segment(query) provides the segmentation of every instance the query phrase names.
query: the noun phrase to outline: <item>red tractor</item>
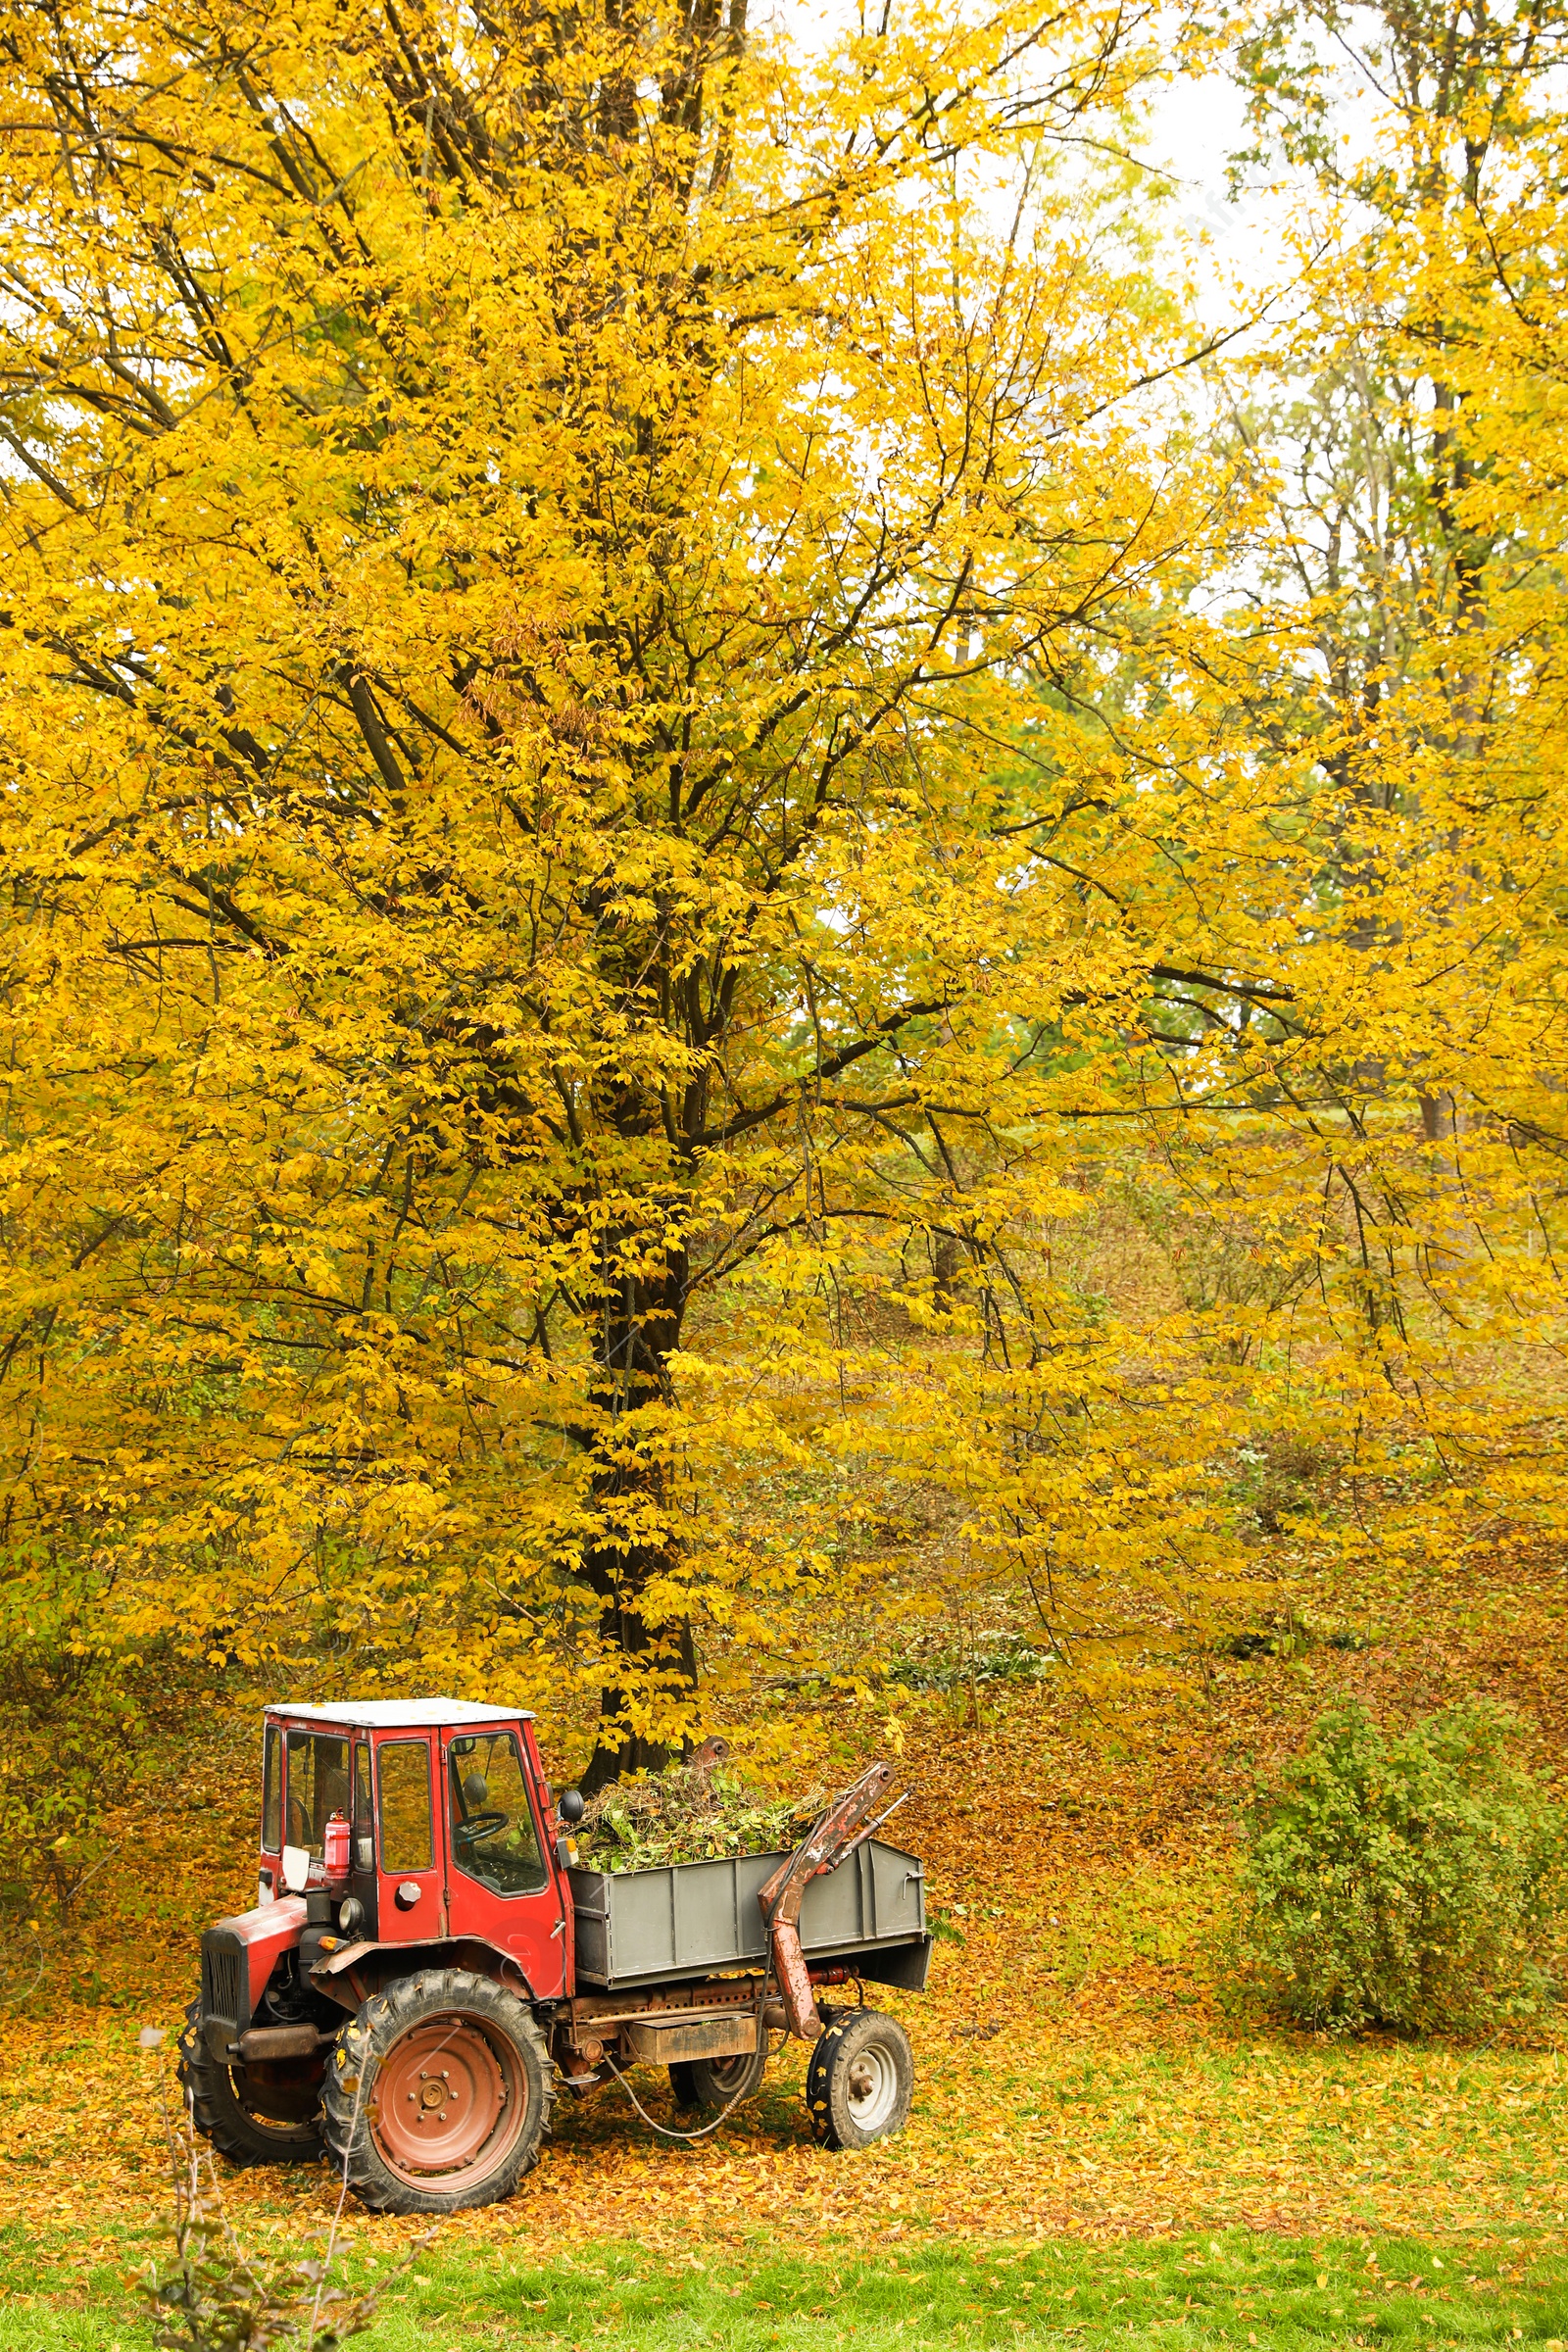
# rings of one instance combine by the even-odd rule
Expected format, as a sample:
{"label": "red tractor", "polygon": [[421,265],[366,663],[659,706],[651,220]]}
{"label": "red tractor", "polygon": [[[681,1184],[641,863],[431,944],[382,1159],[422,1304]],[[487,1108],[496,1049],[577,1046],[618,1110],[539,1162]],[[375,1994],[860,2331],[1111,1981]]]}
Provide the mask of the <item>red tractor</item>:
{"label": "red tractor", "polygon": [[[903,2126],[913,2089],[909,2040],[898,2020],[863,2004],[866,1981],[923,1989],[929,1956],[920,1863],[870,1835],[889,1768],[877,1764],[821,1814],[796,1849],[613,1875],[575,1868],[569,1832],[584,1810],[575,1790],[554,1803],[527,1713],[439,1698],[416,1702],[270,1707],[265,1714],[259,1904],[203,1935],[201,1991],[181,2039],[181,2078],[196,2124],[221,2152],[242,2163],[333,2160],[368,2206],[402,2213],[446,2211],[504,2198],[536,2160],[559,2085],[578,2097],[635,2065],[665,2065],[683,2107],[723,2111],[756,2088],[778,2030],[812,2044],[806,2095],[816,2138],[827,2147],[861,2147]],[[821,1992],[854,1985],[859,2001],[827,2004]]]}

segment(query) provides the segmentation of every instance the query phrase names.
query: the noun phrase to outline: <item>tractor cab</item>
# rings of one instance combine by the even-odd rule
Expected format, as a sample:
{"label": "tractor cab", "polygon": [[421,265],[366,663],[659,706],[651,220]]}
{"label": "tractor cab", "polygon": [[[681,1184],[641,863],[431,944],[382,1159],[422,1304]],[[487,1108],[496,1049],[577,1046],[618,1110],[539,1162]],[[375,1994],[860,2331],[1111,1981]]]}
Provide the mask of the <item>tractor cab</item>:
{"label": "tractor cab", "polygon": [[[560,1989],[564,1908],[553,1866],[551,1799],[529,1714],[439,1698],[422,1701],[268,1707],[265,1717],[258,1901],[264,1907],[281,1898],[328,1895],[337,1937],[358,1942],[413,1944],[477,1935],[523,1961],[535,1996]],[[541,1901],[548,1912],[540,1949]]]}
{"label": "tractor cab", "polygon": [[329,1951],[368,1945],[429,1945],[478,1937],[512,1959],[538,1999],[563,1989],[566,1909],[555,1863],[552,1801],[528,1713],[435,1697],[423,1701],[270,1706],[264,1719],[262,1817],[258,1882],[258,1910],[299,1897]]}

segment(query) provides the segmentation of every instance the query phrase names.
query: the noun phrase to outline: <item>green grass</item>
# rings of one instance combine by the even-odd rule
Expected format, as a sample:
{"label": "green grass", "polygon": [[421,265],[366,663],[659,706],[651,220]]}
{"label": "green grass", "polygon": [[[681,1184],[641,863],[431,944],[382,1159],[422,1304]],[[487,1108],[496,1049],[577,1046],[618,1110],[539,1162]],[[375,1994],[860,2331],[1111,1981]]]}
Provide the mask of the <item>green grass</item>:
{"label": "green grass", "polygon": [[[1221,2237],[1143,2241],[1099,2248],[1064,2242],[1025,2247],[907,2242],[868,2258],[862,2247],[819,2241],[800,2259],[760,2238],[748,2249],[696,2247],[679,2260],[581,2239],[542,2267],[484,2252],[430,2249],[399,2282],[363,2343],[367,2352],[485,2352],[504,2347],[625,2347],[627,2352],[755,2352],[843,2346],[846,2352],[907,2352],[909,2346],[1157,2346],[1160,2352],[1197,2352],[1208,2346],[1276,2352],[1328,2343],[1391,2347],[1561,2345],[1568,2336],[1568,2257],[1557,2243],[1433,2247],[1397,2239],[1315,2241],[1232,2232]],[[75,2291],[54,2292],[37,2241],[13,2231],[0,2240],[0,2352],[145,2352],[152,2331],[131,2313],[117,2268],[101,2267]],[[360,2285],[375,2274],[356,2256],[349,2277]]]}

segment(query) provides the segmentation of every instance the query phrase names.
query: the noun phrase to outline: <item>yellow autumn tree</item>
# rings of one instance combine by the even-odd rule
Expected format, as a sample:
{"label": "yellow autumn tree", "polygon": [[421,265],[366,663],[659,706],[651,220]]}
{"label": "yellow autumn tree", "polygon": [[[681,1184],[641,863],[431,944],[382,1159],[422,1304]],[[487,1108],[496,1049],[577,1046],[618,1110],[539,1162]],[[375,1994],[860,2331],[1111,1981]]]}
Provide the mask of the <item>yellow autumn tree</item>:
{"label": "yellow autumn tree", "polygon": [[[1147,55],[1138,22],[1111,10],[891,12],[800,52],[727,15],[150,5],[4,8],[4,867],[7,876],[4,1414],[13,1655],[41,1634],[125,1690],[139,1673],[503,1689],[561,1712],[596,1693],[595,1780],[650,1761],[759,1671],[874,1696],[924,1613],[967,1669],[1004,1623],[1128,1707],[1159,1652],[1199,1646],[1302,1547],[1366,1568],[1559,1511],[1552,1187],[1559,768],[1550,436],[1524,425],[1544,371],[1493,252],[1541,250],[1553,119],[1503,115],[1487,213],[1419,170],[1450,153],[1421,98],[1379,122],[1365,187],[1331,185],[1309,105],[1268,62],[1289,28],[1256,18],[1234,54],[1292,115],[1303,241],[1283,331],[1205,337],[1126,142]],[[1391,511],[1373,454],[1402,433],[1399,565],[1361,522]],[[1323,414],[1348,516],[1319,539],[1311,422]],[[1344,1473],[1326,1517],[1288,1474],[1293,1447]],[[1455,547],[1502,547],[1478,600]]]}
{"label": "yellow autumn tree", "polygon": [[[1093,1326],[1008,1342],[999,1219],[1038,1216],[1061,1182],[1038,1149],[1040,1050],[1087,1007],[1114,1023],[1151,986],[1158,950],[1097,925],[1029,855],[1085,788],[1077,754],[1017,769],[1036,686],[1215,517],[1178,465],[1178,419],[1154,388],[1194,356],[1178,307],[1152,287],[1121,182],[1090,183],[1071,159],[1144,66],[1134,20],[1095,9],[892,13],[802,60],[705,4],[679,19],[387,6],[139,5],[4,11],[5,863],[14,913],[7,953],[7,1529],[24,1597],[51,1585],[81,1642],[277,1670],[603,1686],[598,1777],[651,1755],[690,1723],[696,1630],[761,1642],[776,1602],[832,1572],[810,1511],[752,1513],[736,1481],[824,1455],[864,1353],[843,1317],[871,1235],[877,1289],[980,1338],[1039,1410],[1075,1409],[1111,1358]],[[993,1192],[966,1210],[970,1135]]]}

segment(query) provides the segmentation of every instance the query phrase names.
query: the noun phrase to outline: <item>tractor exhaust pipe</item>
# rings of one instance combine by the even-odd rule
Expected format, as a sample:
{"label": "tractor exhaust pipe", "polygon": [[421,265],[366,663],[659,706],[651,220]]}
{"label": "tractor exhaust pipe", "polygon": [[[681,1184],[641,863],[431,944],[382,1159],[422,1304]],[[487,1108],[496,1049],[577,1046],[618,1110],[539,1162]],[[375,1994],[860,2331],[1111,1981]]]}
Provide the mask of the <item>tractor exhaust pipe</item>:
{"label": "tractor exhaust pipe", "polygon": [[230,2047],[243,2064],[311,2056],[333,2038],[332,2034],[320,2033],[314,2025],[302,2024],[248,2029]]}

